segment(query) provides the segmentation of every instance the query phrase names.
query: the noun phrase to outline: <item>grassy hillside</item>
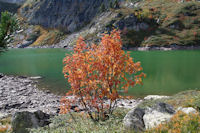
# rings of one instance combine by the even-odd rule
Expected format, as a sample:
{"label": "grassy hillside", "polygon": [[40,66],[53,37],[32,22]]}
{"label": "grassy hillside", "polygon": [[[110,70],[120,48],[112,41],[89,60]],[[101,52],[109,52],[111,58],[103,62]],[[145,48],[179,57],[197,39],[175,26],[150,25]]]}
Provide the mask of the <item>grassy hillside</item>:
{"label": "grassy hillside", "polygon": [[[133,41],[137,41],[139,44],[137,45],[144,46],[158,46],[181,45],[200,45],[200,2],[179,2],[172,0],[147,0],[140,2],[137,7],[131,8],[132,12],[145,21],[151,21],[151,25],[148,30],[144,31],[141,31],[137,32],[132,30],[128,31],[127,35],[126,36],[128,40],[131,40],[129,42]],[[130,13],[129,9],[122,9]],[[129,44],[133,46],[135,44]]]}

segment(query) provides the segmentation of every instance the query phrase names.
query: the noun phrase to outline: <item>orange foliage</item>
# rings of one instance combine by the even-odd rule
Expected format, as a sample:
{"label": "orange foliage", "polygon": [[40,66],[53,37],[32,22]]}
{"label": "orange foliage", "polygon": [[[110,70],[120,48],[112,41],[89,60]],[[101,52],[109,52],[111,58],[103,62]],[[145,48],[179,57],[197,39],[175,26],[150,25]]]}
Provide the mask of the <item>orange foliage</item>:
{"label": "orange foliage", "polygon": [[[118,98],[120,98],[118,91],[122,89],[127,93],[129,86],[134,86],[137,84],[142,84],[142,78],[146,75],[143,73],[141,73],[142,69],[140,62],[134,62],[129,53],[125,53],[122,49],[122,43],[119,31],[113,30],[110,35],[108,34],[103,34],[101,42],[98,46],[94,44],[90,47],[87,47],[82,37],[79,38],[75,47],[73,55],[68,55],[64,58],[63,62],[65,65],[63,71],[65,77],[71,85],[71,89],[61,101],[61,113],[67,113],[70,109],[73,104],[77,102],[82,105],[84,109],[88,114],[92,120],[97,121],[105,118],[105,114],[112,114],[112,112],[115,107]],[[104,102],[107,98],[109,102]],[[94,112],[96,112],[94,116]]]}
{"label": "orange foliage", "polygon": [[7,132],[9,128],[7,125],[5,126],[0,126],[0,132]]}

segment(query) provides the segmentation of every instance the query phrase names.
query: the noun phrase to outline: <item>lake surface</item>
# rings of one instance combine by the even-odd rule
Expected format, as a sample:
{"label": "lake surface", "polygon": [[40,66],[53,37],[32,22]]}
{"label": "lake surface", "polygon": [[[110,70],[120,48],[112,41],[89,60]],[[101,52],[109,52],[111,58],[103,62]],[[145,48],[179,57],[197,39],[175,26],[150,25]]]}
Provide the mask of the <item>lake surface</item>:
{"label": "lake surface", "polygon": [[[200,89],[200,50],[193,50],[189,51],[131,51],[131,55],[135,61],[140,61],[147,76],[143,81],[144,85],[142,86],[137,86],[129,89],[129,94],[138,97],[142,97],[146,95],[152,94],[167,95],[171,95],[184,90],[193,89]],[[65,94],[70,87],[62,73],[62,68],[63,66],[62,61],[65,56],[65,54],[70,52],[72,52],[64,49],[12,49],[6,52],[0,54],[0,73],[11,75],[36,76],[41,76],[44,78],[40,80],[38,85],[41,89],[45,88],[50,90],[55,93],[61,94]]]}

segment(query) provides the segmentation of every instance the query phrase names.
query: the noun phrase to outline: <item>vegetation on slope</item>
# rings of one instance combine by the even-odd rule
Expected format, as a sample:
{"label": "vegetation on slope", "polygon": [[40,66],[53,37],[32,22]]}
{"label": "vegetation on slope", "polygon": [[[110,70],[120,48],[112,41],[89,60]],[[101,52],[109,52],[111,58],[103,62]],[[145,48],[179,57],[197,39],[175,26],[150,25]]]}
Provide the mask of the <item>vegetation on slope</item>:
{"label": "vegetation on slope", "polygon": [[0,51],[1,51],[7,47],[8,40],[12,37],[9,36],[17,29],[17,22],[15,17],[13,17],[13,15],[11,13],[7,12],[3,12],[1,13],[0,28]]}
{"label": "vegetation on slope", "polygon": [[31,39],[29,40],[34,40],[34,43],[31,45],[34,46],[49,45],[58,43],[61,39],[64,34],[62,34],[64,33],[56,29],[44,29],[43,27],[39,26],[35,26],[34,29],[33,35],[32,33],[27,39],[27,40]]}
{"label": "vegetation on slope", "polygon": [[[111,15],[106,18],[101,19],[101,17],[95,17],[98,21],[96,25],[91,28],[98,29],[94,34],[89,31],[82,32],[81,34],[85,33],[85,38],[89,40],[94,40],[96,32],[101,33],[105,31],[109,31],[113,28],[119,28],[122,32],[122,38],[125,44],[130,47],[147,46],[153,47],[154,46],[163,46],[167,47],[172,46],[195,46],[200,44],[200,3],[196,1],[179,2],[172,0],[143,0],[145,1],[137,0],[129,0],[129,2],[137,3],[133,6],[121,6],[121,8],[117,9],[110,8]],[[148,24],[148,28],[146,29],[135,30],[134,26],[136,27],[143,23]],[[133,20],[125,20],[128,18],[131,16],[136,16],[137,20],[131,19]],[[105,22],[104,24],[100,24],[103,19]],[[100,29],[96,27],[102,27]],[[129,26],[126,25],[127,22]],[[131,24],[131,28],[129,27]]]}
{"label": "vegetation on slope", "polygon": [[142,2],[141,1],[137,8],[133,8],[134,12],[139,18],[143,17],[143,21],[151,21],[152,23],[150,27],[145,31],[138,31],[140,32],[132,31],[128,31],[127,36],[127,38],[133,41],[135,39],[139,40],[140,46],[158,46],[181,45],[187,45],[185,46],[194,45],[199,45],[200,43],[200,3],[198,2],[179,2],[172,0],[146,0]]}
{"label": "vegetation on slope", "polygon": [[[100,39],[94,35],[112,30],[112,27],[122,29],[122,38],[126,46],[132,47],[145,46],[151,46],[149,47],[158,46],[183,46],[200,45],[200,3],[196,1],[192,1],[178,2],[174,0],[126,0],[126,5],[121,4],[119,8],[114,8],[115,5],[112,4],[116,3],[110,0],[107,8],[102,12],[97,13],[95,18],[89,22],[85,23],[83,28],[79,26],[77,34],[79,34],[86,38],[86,41],[95,41]],[[37,37],[36,42],[32,45],[45,45],[54,44],[60,41],[62,38],[63,33],[60,32],[59,27],[52,29],[45,28],[40,27],[40,32],[39,36],[32,35],[30,36]],[[138,23],[144,23],[148,25],[147,29],[136,30],[133,28],[126,27],[126,24],[124,27],[120,27],[120,24],[127,23],[123,20],[132,15],[137,17],[137,20],[135,22],[131,22],[133,27],[138,25]],[[24,11],[29,17],[31,13],[30,11],[34,9],[34,13],[38,10],[42,10],[39,8],[33,8],[35,4],[42,2],[38,0],[29,0],[24,3],[24,5],[19,9]],[[77,38],[73,38],[71,42],[75,44]],[[102,16],[107,14],[106,13],[110,13],[111,14],[104,17]],[[63,30],[68,28],[61,27],[62,31]],[[101,11],[101,5],[98,10]],[[116,22],[120,22],[117,26]],[[70,44],[66,44],[67,46],[72,45]],[[84,15],[81,16],[85,17]],[[35,29],[38,30],[38,28]]]}

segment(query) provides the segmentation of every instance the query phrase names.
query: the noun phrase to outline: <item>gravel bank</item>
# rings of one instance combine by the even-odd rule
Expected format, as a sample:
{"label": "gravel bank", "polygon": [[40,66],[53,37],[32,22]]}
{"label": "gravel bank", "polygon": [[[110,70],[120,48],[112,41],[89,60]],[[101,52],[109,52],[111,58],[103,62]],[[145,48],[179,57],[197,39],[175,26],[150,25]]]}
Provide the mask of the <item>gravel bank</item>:
{"label": "gravel bank", "polygon": [[31,80],[31,78],[23,77],[5,76],[7,75],[0,74],[0,111],[1,113],[5,113],[12,114],[17,111],[28,111],[33,112],[31,111],[41,110],[49,114],[54,114],[59,111],[58,110],[60,97],[50,93],[39,90],[36,85],[37,80]]}

